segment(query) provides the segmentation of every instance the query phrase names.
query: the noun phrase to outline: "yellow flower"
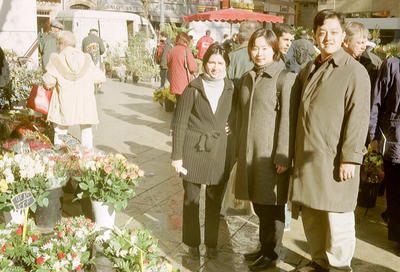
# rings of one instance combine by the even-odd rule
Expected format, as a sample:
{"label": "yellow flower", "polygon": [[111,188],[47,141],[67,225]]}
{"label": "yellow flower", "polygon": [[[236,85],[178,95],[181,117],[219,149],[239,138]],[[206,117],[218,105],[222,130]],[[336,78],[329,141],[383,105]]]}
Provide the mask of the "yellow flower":
{"label": "yellow flower", "polygon": [[5,179],[1,179],[0,182],[0,189],[2,193],[3,191],[3,193],[7,191],[8,187],[7,183]]}

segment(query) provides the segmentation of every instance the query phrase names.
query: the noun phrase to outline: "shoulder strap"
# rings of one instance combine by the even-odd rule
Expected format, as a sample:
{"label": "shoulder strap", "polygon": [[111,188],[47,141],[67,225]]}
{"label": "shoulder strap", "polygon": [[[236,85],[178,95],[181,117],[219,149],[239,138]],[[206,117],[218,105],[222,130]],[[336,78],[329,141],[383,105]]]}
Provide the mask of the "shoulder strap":
{"label": "shoulder strap", "polygon": [[186,48],[185,46],[184,55],[184,64],[187,74],[189,83],[191,81],[190,70],[189,72],[187,61],[187,57]]}

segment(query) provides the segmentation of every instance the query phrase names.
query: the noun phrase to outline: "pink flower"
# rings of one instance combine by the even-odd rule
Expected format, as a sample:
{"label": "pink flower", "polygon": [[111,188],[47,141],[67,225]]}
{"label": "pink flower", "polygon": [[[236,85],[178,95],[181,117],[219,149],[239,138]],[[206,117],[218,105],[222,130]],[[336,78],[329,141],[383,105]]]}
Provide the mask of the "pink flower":
{"label": "pink flower", "polygon": [[144,175],[144,171],[143,170],[139,170],[138,173],[139,177],[143,177]]}
{"label": "pink flower", "polygon": [[148,250],[149,252],[153,252],[153,248],[151,247],[149,247]]}
{"label": "pink flower", "polygon": [[120,170],[118,168],[115,172],[115,174],[118,178],[119,176]]}
{"label": "pink flower", "polygon": [[1,251],[4,252],[6,251],[7,244],[5,244],[1,247]]}
{"label": "pink flower", "polygon": [[60,231],[57,233],[58,237],[62,237],[64,235],[63,232]]}
{"label": "pink flower", "polygon": [[134,179],[138,178],[138,175],[134,172],[130,173],[130,174],[129,178],[133,180]]}
{"label": "pink flower", "polygon": [[146,264],[149,264],[149,260],[145,260],[144,263],[144,264],[148,265]]}
{"label": "pink flower", "polygon": [[81,265],[79,265],[73,269],[76,271],[81,271],[82,269]]}
{"label": "pink flower", "polygon": [[125,172],[124,171],[121,175],[122,180],[123,179],[126,179],[127,177],[127,173]]}
{"label": "pink flower", "polygon": [[16,232],[18,235],[22,235],[23,231],[23,226],[21,225],[19,225],[19,227],[16,231]]}
{"label": "pink flower", "polygon": [[38,240],[38,235],[34,235],[36,234],[32,235],[31,239],[32,237],[32,241],[34,241]]}
{"label": "pink flower", "polygon": [[110,174],[112,171],[112,167],[109,165],[105,165],[104,168],[104,172],[105,170],[106,174]]}
{"label": "pink flower", "polygon": [[70,257],[73,259],[77,257],[77,254],[75,253]]}

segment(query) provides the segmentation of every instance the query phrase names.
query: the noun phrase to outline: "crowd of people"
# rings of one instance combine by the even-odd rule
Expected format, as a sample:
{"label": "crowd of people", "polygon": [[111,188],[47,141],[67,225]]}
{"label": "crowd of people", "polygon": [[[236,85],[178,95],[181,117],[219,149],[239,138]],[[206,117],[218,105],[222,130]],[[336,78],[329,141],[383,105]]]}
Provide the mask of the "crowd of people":
{"label": "crowd of people", "polygon": [[203,72],[192,81],[191,76],[197,69],[192,52],[178,40],[168,55],[168,66],[171,83],[178,79],[182,82],[171,128],[173,137],[172,166],[182,176],[184,192],[182,240],[189,247],[188,254],[192,259],[199,259],[200,232],[199,215],[200,188],[202,184],[206,187],[204,241],[207,257],[212,259],[218,255],[217,245],[220,208],[228,179],[234,177],[236,199],[250,201],[259,220],[259,250],[243,255],[251,271],[261,271],[274,266],[281,256],[282,236],[291,216],[286,204],[291,203],[291,215],[295,219],[301,214],[311,258],[311,262],[295,271],[350,271],[356,244],[354,211],[356,206],[360,180],[360,167],[368,146],[378,151],[379,141],[386,139],[385,150],[379,150],[383,154],[387,195],[387,213],[389,239],[398,243],[400,250],[400,186],[396,179],[400,161],[400,132],[399,103],[400,91],[399,58],[393,57],[382,62],[368,47],[368,31],[363,24],[354,22],[345,24],[343,14],[330,10],[322,10],[315,16],[313,26],[315,46],[304,30],[300,34],[300,39],[294,40],[294,29],[286,24],[275,24],[271,29],[253,21],[245,21],[240,25],[237,46],[232,50],[226,37],[219,43],[212,40],[209,30],[197,43]]}
{"label": "crowd of people", "polygon": [[[197,55],[190,48],[191,37],[186,32],[179,32],[173,44],[165,32],[161,32],[156,57],[160,66],[161,88],[169,84],[171,94],[175,94],[177,103],[171,124],[172,144],[172,166],[182,176],[184,192],[182,238],[192,259],[199,259],[201,239],[199,213],[200,191],[203,184],[206,188],[204,241],[208,258],[216,258],[221,205],[228,178],[234,178],[235,198],[250,201],[259,220],[259,250],[243,255],[251,271],[260,271],[274,266],[281,256],[282,241],[284,230],[289,230],[290,217],[297,218],[300,213],[312,261],[295,271],[351,271],[351,264],[356,244],[354,211],[356,206],[360,179],[360,169],[367,146],[383,154],[387,203],[388,238],[400,244],[400,185],[397,175],[400,171],[400,89],[399,58],[393,57],[382,62],[368,47],[368,31],[364,25],[354,22],[345,24],[343,14],[330,10],[321,10],[314,18],[313,29],[315,46],[305,31],[301,31],[299,39],[294,40],[295,32],[288,24],[276,24],[270,29],[255,21],[241,22],[238,35],[229,39],[226,35],[220,43],[214,41],[209,29],[196,45]],[[45,86],[53,89],[47,120],[55,124],[54,144],[60,144],[70,125],[80,125],[82,145],[93,149],[92,125],[98,123],[95,95],[95,86],[105,81],[100,59],[105,49],[96,29],[92,29],[78,50],[72,32],[62,30],[62,23],[51,21],[51,30],[41,41],[39,46],[44,74],[43,79]],[[9,71],[3,52],[0,49],[0,87],[5,87]],[[287,202],[291,203],[291,214],[288,207]],[[196,57],[201,65],[197,66]]]}

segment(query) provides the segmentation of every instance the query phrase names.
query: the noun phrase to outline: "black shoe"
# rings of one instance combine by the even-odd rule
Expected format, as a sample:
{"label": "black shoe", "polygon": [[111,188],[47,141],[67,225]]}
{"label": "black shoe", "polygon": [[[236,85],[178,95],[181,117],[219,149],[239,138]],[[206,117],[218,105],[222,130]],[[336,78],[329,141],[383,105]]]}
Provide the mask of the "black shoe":
{"label": "black shoe", "polygon": [[188,253],[190,258],[194,260],[199,260],[200,258],[200,256],[199,247],[189,247]]}
{"label": "black shoe", "polygon": [[210,259],[216,259],[218,255],[218,253],[217,248],[215,248],[207,247],[206,250],[206,256]]}
{"label": "black shoe", "polygon": [[254,262],[256,260],[260,257],[262,256],[262,254],[260,250],[258,250],[258,251],[250,253],[248,253],[243,255],[246,261],[250,261]]}
{"label": "black shoe", "polygon": [[251,272],[252,271],[261,271],[271,267],[273,267],[276,265],[276,261],[272,260],[269,258],[264,256],[260,256],[257,260],[250,265],[248,266]]}

